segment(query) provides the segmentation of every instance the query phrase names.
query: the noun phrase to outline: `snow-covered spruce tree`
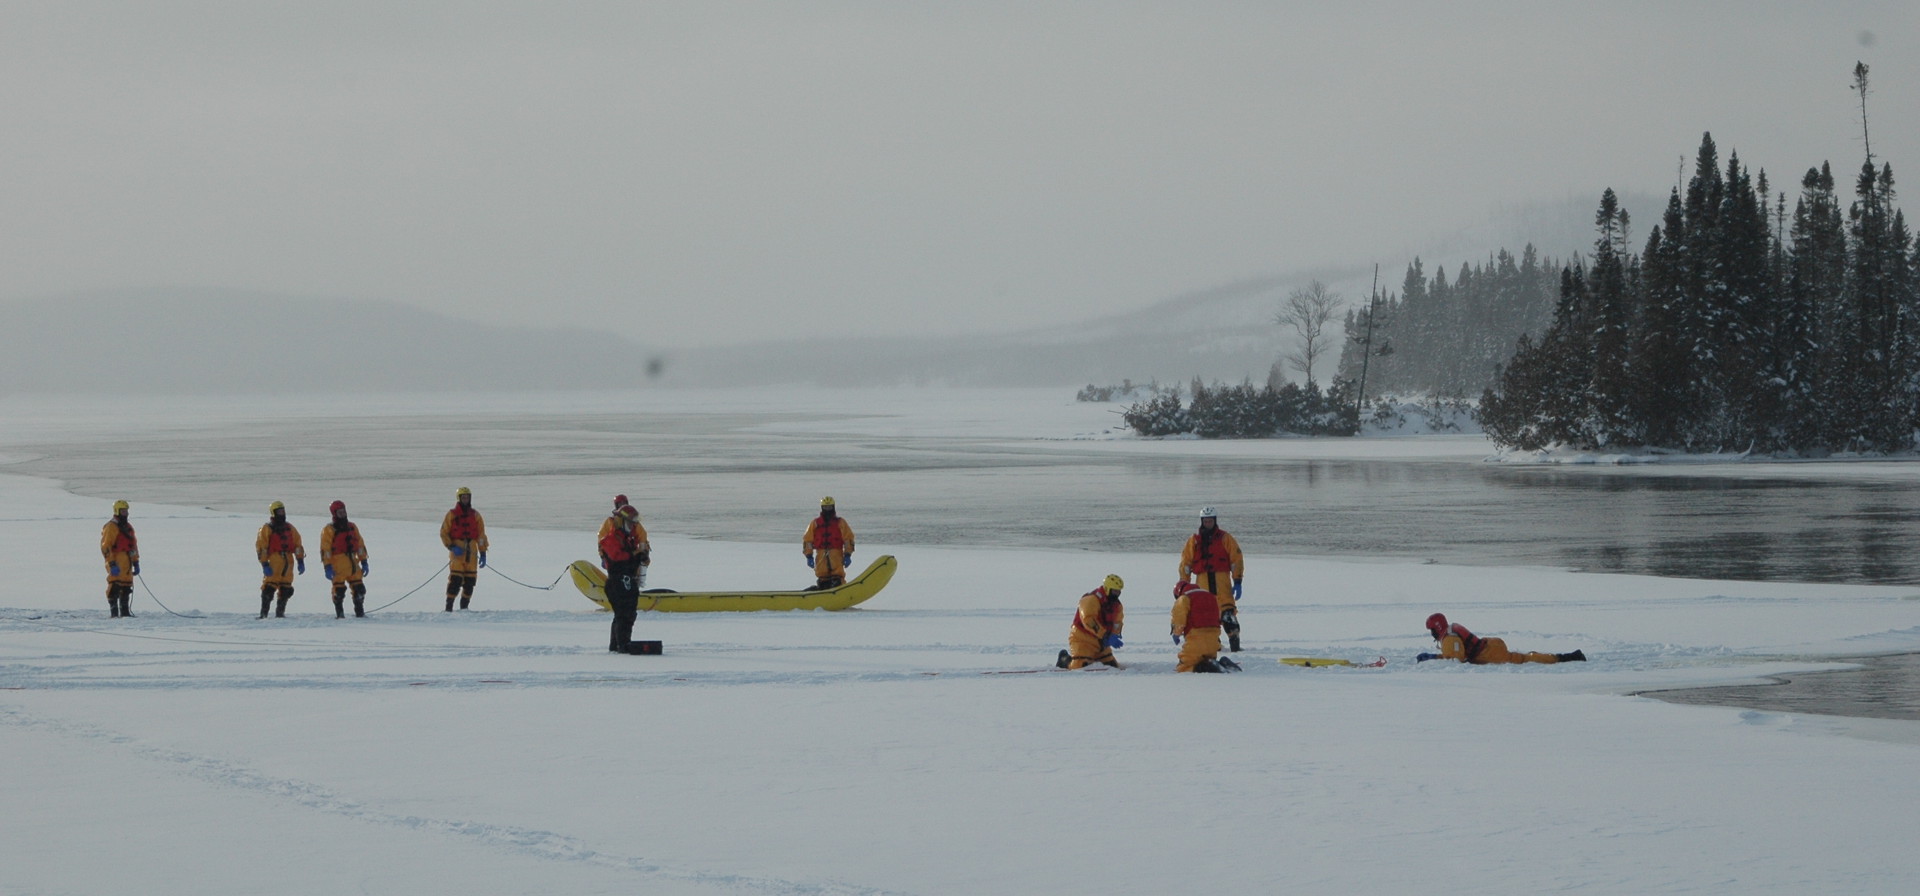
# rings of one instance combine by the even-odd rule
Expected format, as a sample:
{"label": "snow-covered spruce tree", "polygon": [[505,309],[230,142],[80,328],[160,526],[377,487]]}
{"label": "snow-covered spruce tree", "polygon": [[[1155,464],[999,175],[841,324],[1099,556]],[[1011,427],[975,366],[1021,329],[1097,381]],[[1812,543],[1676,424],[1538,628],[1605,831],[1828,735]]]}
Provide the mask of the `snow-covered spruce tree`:
{"label": "snow-covered spruce tree", "polygon": [[1774,335],[1777,374],[1781,377],[1783,430],[1786,443],[1797,450],[1820,452],[1842,442],[1843,419],[1832,398],[1849,370],[1843,359],[1851,354],[1857,332],[1846,296],[1849,265],[1846,228],[1830,164],[1808,170],[1801,180],[1801,194],[1796,204],[1787,257],[1784,293]]}
{"label": "snow-covered spruce tree", "polygon": [[1178,387],[1161,392],[1157,391],[1150,397],[1129,406],[1123,413],[1123,421],[1131,428],[1142,435],[1159,437],[1189,432],[1192,428],[1187,412],[1182,406]]}

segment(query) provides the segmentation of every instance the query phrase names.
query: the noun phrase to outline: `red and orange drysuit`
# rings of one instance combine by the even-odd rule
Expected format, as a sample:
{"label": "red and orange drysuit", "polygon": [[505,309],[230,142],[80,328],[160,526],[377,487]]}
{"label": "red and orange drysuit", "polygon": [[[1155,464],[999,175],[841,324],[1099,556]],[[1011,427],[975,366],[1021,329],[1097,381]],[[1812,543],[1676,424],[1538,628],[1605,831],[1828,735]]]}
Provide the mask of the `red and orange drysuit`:
{"label": "red and orange drysuit", "polygon": [[1538,652],[1516,653],[1510,650],[1501,637],[1479,638],[1459,623],[1452,623],[1446,635],[1440,641],[1440,658],[1462,661],[1472,664],[1501,664],[1536,663],[1553,664],[1562,661],[1561,655]]}
{"label": "red and orange drysuit", "polygon": [[369,558],[365,543],[357,526],[340,514],[321,531],[321,562],[327,566],[332,583],[332,598],[337,618],[344,618],[344,600],[347,592],[351,589],[355,617],[365,617],[364,600],[366,590],[363,579],[363,569]]}
{"label": "red and orange drysuit", "polygon": [[849,524],[842,518],[824,512],[809,523],[802,537],[803,550],[816,575],[815,589],[833,588],[845,583],[847,565],[855,546],[854,537]]}
{"label": "red and orange drysuit", "polygon": [[484,567],[488,544],[483,517],[472,508],[468,497],[462,493],[461,500],[444,516],[440,534],[441,540],[449,552],[449,577],[446,592],[446,611],[453,611],[455,596],[459,596],[461,609],[469,608],[477,580],[477,569]]}
{"label": "red and orange drysuit", "polygon": [[1233,612],[1235,605],[1231,596],[1221,596],[1183,581],[1175,586],[1176,599],[1171,612],[1171,633],[1181,645],[1176,672],[1191,672],[1203,661],[1216,660],[1221,647],[1220,635],[1223,617]]}
{"label": "red and orange drysuit", "polygon": [[1104,585],[1086,593],[1081,599],[1069,630],[1067,669],[1078,669],[1096,661],[1115,668],[1120,666],[1112,651],[1104,642],[1107,637],[1121,635],[1124,622],[1124,609],[1117,592],[1111,592]]}
{"label": "red and orange drysuit", "polygon": [[261,527],[256,539],[256,557],[263,565],[260,618],[265,619],[277,593],[277,617],[284,617],[287,604],[294,591],[293,583],[297,568],[303,566],[305,554],[300,533],[280,514],[276,514],[269,522]]}
{"label": "red and orange drysuit", "polygon": [[103,526],[101,538],[101,551],[107,574],[106,596],[110,606],[110,617],[131,617],[130,606],[133,578],[137,570],[139,555],[136,535],[125,511],[117,511],[115,516]]}

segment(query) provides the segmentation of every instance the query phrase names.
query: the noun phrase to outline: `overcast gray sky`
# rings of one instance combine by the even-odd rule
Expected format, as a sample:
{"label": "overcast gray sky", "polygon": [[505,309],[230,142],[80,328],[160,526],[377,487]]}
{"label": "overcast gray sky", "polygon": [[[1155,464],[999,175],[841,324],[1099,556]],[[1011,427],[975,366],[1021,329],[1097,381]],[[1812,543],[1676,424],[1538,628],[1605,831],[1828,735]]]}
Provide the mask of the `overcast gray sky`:
{"label": "overcast gray sky", "polygon": [[1127,2],[821,3],[665,2],[0,2],[0,296],[29,297],[96,287],[212,285],[399,301],[489,322],[601,326],[648,343],[677,346],[836,334],[995,330],[1067,322],[1250,276],[1375,260],[1396,271],[1427,239],[1484,221],[1495,208],[1616,190],[1664,194],[1705,130],[1792,195],[1804,169],[1828,159],[1849,183],[1863,156],[1852,65],[1872,65],[1872,147],[1910,191],[1920,184],[1920,2]]}

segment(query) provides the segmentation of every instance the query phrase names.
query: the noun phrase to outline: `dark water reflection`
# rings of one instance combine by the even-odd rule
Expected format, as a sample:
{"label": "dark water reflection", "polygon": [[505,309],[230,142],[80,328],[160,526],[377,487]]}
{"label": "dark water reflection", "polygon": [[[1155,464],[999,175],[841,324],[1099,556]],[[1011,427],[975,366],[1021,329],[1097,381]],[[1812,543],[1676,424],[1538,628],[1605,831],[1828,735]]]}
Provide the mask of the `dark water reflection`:
{"label": "dark water reflection", "polygon": [[1845,660],[1864,664],[1860,670],[1821,672],[1771,677],[1771,683],[1734,686],[1643,692],[1645,696],[1679,704],[1741,707],[1769,711],[1920,721],[1920,655],[1904,654]]}
{"label": "dark water reflection", "polygon": [[1903,479],[1820,481],[1773,472],[1758,477],[1678,475],[1620,468],[1515,468],[1469,461],[1287,460],[1150,456],[971,438],[897,438],[770,430],[769,422],[813,420],[805,415],[606,414],[348,419],[231,424],[100,442],[22,447],[38,457],[18,470],[67,480],[81,494],[256,512],[272,497],[316,509],[341,496],[361,515],[436,522],[456,485],[471,485],[493,526],[591,530],[615,491],[632,495],[654,531],[750,541],[794,541],[822,494],[835,495],[865,544],[942,544],[1176,553],[1204,504],[1219,507],[1223,524],[1253,553],[1392,556],[1465,564],[1561,566],[1601,571],[1728,579],[1920,584],[1920,484]]}

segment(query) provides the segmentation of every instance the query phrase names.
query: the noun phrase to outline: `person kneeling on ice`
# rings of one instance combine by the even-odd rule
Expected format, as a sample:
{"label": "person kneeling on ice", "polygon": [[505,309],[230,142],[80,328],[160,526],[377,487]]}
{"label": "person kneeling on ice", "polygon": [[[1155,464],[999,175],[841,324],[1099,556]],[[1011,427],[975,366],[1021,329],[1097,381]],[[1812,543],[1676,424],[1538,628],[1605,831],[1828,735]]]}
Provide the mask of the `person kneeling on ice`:
{"label": "person kneeling on ice", "polygon": [[605,595],[614,615],[611,628],[609,651],[623,653],[629,652],[638,606],[640,569],[649,549],[644,531],[639,525],[638,510],[627,504],[616,513],[616,526],[599,541],[599,549],[607,569]]}
{"label": "person kneeling on ice", "polygon": [[1433,613],[1426,621],[1427,630],[1439,644],[1441,653],[1424,653],[1417,655],[1416,662],[1438,659],[1450,659],[1475,664],[1559,663],[1586,660],[1584,652],[1577,650],[1570,653],[1552,654],[1540,652],[1519,653],[1511,652],[1502,638],[1480,638],[1458,623],[1450,623],[1443,613]]}
{"label": "person kneeling on ice", "polygon": [[1233,661],[1220,657],[1222,620],[1232,607],[1231,598],[1222,598],[1183,579],[1174,585],[1173,591],[1175,598],[1171,614],[1171,632],[1174,643],[1181,646],[1176,672],[1224,672],[1223,666],[1237,668]]}
{"label": "person kneeling on ice", "polygon": [[1120,599],[1124,585],[1120,576],[1108,574],[1101,585],[1081,598],[1069,631],[1069,648],[1061,651],[1057,660],[1058,668],[1079,669],[1094,661],[1116,668],[1122,668],[1112,651],[1123,646],[1121,635],[1124,619],[1124,609]]}

